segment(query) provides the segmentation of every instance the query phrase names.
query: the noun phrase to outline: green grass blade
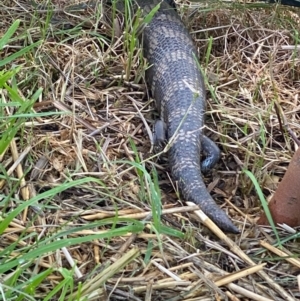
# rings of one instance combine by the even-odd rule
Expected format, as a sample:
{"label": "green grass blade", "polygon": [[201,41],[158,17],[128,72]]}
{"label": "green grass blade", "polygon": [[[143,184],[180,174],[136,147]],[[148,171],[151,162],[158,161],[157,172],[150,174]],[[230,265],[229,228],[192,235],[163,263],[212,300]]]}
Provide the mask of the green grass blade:
{"label": "green grass blade", "polygon": [[[20,20],[16,20],[9,28],[6,32],[2,37],[0,40],[0,50],[2,50],[5,45],[9,42],[9,40],[13,35],[16,31],[19,26],[20,22]],[[0,62],[1,64],[1,60]]]}
{"label": "green grass blade", "polygon": [[249,177],[253,184],[255,188],[261,203],[264,211],[275,235],[279,246],[281,247],[282,246],[280,238],[277,230],[273,220],[269,209],[268,204],[257,181],[255,177],[252,172],[248,171],[250,170],[243,169],[243,172]]}
{"label": "green grass blade", "polygon": [[0,67],[4,66],[11,62],[17,58],[25,54],[29,51],[42,43],[42,41],[39,41],[25,47],[21,50],[5,58],[0,61]]}

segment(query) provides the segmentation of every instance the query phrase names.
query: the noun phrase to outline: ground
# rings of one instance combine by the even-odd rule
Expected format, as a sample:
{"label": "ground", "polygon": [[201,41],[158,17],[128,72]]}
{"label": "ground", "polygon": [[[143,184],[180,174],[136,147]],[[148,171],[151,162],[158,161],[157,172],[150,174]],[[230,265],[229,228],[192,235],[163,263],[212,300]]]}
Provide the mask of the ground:
{"label": "ground", "polygon": [[[171,179],[165,154],[155,155],[151,152],[151,128],[157,115],[153,100],[147,89],[144,76],[147,64],[138,45],[136,23],[141,19],[128,15],[104,13],[100,4],[94,9],[64,10],[72,1],[51,1],[58,7],[32,6],[32,1],[1,0],[0,29],[2,40],[15,20],[20,20],[19,26],[11,38],[0,44],[0,67],[1,107],[1,184],[0,300],[224,300],[294,300],[300,297],[297,281],[300,267],[299,257],[299,233],[289,228],[278,228],[278,238],[271,228],[257,225],[263,202],[273,194],[295,150],[295,144],[288,131],[299,132],[299,106],[300,70],[299,47],[299,10],[277,5],[232,2],[220,3],[177,1],[177,9],[196,44],[207,90],[206,132],[220,147],[223,156],[215,169],[205,176],[205,182],[214,199],[228,214],[241,231],[240,235],[225,235],[213,226],[209,229],[202,224],[194,206],[185,204]],[[72,269],[72,259],[77,264]]]}

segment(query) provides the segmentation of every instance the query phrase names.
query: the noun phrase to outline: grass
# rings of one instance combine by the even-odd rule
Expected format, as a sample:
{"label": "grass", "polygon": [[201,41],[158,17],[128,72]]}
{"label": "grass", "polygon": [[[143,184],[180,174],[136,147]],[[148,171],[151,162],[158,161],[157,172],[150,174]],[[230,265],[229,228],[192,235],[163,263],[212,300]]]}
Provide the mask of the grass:
{"label": "grass", "polygon": [[[111,20],[99,4],[96,11],[89,9],[59,14],[70,27],[49,23],[56,10],[50,6],[44,12],[28,9],[25,2],[1,1],[0,78],[1,99],[0,114],[0,184],[1,190],[0,209],[0,300],[115,300],[119,298],[130,300],[211,300],[233,295],[241,300],[253,300],[264,297],[268,300],[293,300],[299,297],[295,275],[299,272],[299,235],[280,228],[270,230],[256,225],[261,209],[260,198],[264,205],[283,175],[294,150],[294,143],[279,127],[274,104],[280,105],[292,130],[297,133],[299,118],[297,111],[297,97],[299,89],[298,26],[297,9],[261,4],[244,5],[240,3],[211,3],[209,8],[194,2],[189,6],[186,1],[178,1],[178,11],[191,33],[199,50],[201,67],[205,75],[208,97],[206,132],[222,149],[222,158],[215,171],[204,178],[214,198],[229,214],[243,232],[238,236],[225,236],[216,230],[214,234],[202,226],[194,206],[179,200],[176,184],[171,181],[164,155],[159,159],[148,152],[151,146],[146,127],[150,128],[154,120],[154,103],[148,96],[144,76],[147,64],[138,45],[141,15],[132,15],[128,9],[124,16],[113,11]],[[280,256],[266,244],[260,244],[260,239],[280,249],[285,255]],[[237,281],[230,278],[235,272],[243,270]],[[144,20],[147,24],[151,19],[151,13]]]}

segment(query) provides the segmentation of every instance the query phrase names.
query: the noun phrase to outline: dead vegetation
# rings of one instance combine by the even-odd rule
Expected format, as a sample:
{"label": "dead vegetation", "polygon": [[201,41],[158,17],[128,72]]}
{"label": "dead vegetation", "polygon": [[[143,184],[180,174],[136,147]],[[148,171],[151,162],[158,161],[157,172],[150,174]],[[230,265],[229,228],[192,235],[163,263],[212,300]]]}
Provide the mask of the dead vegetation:
{"label": "dead vegetation", "polygon": [[[27,258],[29,264],[23,276],[28,279],[50,267],[63,267],[70,271],[76,287],[65,292],[68,297],[63,298],[60,290],[50,300],[76,300],[76,293],[91,300],[263,300],[294,300],[300,297],[296,282],[300,267],[299,254],[299,234],[289,229],[280,228],[279,233],[283,246],[279,255],[272,247],[276,242],[273,232],[256,225],[261,211],[261,205],[253,184],[243,170],[248,170],[253,174],[266,197],[270,197],[283,175],[295,149],[295,144],[286,131],[281,129],[275,107],[280,106],[292,131],[299,132],[299,100],[300,76],[299,43],[299,11],[285,7],[264,5],[248,8],[238,3],[203,5],[178,0],[178,10],[194,38],[199,50],[200,60],[207,82],[207,134],[217,142],[222,151],[222,158],[217,167],[205,180],[213,197],[228,213],[241,230],[241,234],[236,236],[214,235],[200,224],[193,204],[185,206],[176,193],[176,183],[171,182],[164,156],[159,160],[150,153],[151,145],[147,130],[155,119],[154,102],[148,96],[144,79],[145,62],[140,48],[132,47],[125,17],[118,15],[112,20],[103,15],[100,4],[97,11],[89,9],[72,12],[56,11],[57,24],[50,24],[51,14],[45,9],[32,9],[28,1],[3,0],[0,4],[1,11],[0,28],[3,35],[16,18],[22,19],[17,35],[0,54],[0,60],[27,44],[41,40],[39,47],[13,62],[23,67],[16,77],[19,91],[28,99],[38,88],[43,87],[42,95],[33,108],[36,114],[25,123],[2,158],[3,169],[8,170],[12,163],[9,157],[27,152],[21,163],[24,175],[22,191],[16,184],[17,171],[3,181],[2,195],[7,196],[14,190],[7,202],[1,204],[2,218],[25,201],[54,189],[53,193],[21,211],[5,229],[0,242],[0,263],[4,264],[16,256]],[[38,287],[32,300],[43,300],[66,276],[54,269]],[[39,250],[39,241],[54,245],[52,252],[44,251],[39,259],[26,257],[32,250]],[[162,222],[155,214],[162,193]],[[79,270],[73,272],[67,259],[69,252]],[[3,276],[5,282],[17,270],[9,269]],[[13,252],[3,252],[15,241]],[[56,237],[63,241],[66,245],[55,245]],[[62,9],[66,3],[56,1]]]}

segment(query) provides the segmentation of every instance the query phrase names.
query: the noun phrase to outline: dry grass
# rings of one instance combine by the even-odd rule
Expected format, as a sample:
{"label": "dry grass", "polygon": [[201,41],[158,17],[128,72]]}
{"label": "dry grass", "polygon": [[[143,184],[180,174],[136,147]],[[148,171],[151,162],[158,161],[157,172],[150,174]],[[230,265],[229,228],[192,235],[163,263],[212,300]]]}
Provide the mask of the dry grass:
{"label": "dry grass", "polygon": [[[19,91],[27,99],[41,86],[44,92],[34,107],[35,113],[62,112],[56,115],[33,115],[22,127],[2,158],[2,169],[8,170],[12,165],[11,156],[15,160],[24,152],[19,172],[13,168],[11,176],[2,177],[2,187],[1,220],[14,210],[23,206],[3,231],[0,243],[0,261],[2,265],[17,256],[22,259],[17,266],[7,269],[3,275],[4,292],[18,286],[23,293],[27,280],[51,267],[54,267],[37,287],[31,300],[41,300],[66,279],[74,284],[74,289],[68,288],[63,296],[63,286],[49,300],[77,300],[76,294],[89,300],[221,300],[293,300],[300,297],[296,277],[299,272],[299,234],[280,228],[279,234],[284,247],[280,255],[267,246],[276,242],[273,232],[255,225],[262,208],[252,182],[242,170],[251,170],[267,198],[272,194],[283,175],[296,146],[286,131],[282,131],[275,109],[278,105],[283,112],[288,128],[299,133],[299,108],[300,68],[298,37],[299,25],[299,11],[281,7],[261,5],[257,8],[248,8],[239,4],[217,4],[199,8],[199,4],[187,5],[186,1],[180,1],[179,11],[197,43],[204,72],[207,78],[208,103],[207,132],[218,144],[222,151],[222,159],[216,169],[205,180],[213,197],[228,213],[241,230],[241,234],[236,236],[214,235],[200,224],[193,205],[185,206],[176,193],[176,184],[169,181],[167,161],[154,159],[149,152],[151,145],[146,129],[155,119],[153,101],[147,97],[144,75],[146,64],[138,47],[132,52],[126,34],[122,35],[126,21],[121,15],[114,20],[115,39],[111,37],[112,22],[99,12],[83,11],[58,15],[74,26],[63,29],[61,24],[47,25],[47,12],[29,10],[29,3],[7,0],[0,2],[0,31],[2,35],[16,18],[22,19],[17,38],[11,41],[0,55],[0,60],[33,41],[43,40],[39,47],[13,62],[23,67],[16,77]],[[69,254],[79,268],[73,272],[68,259]],[[162,222],[156,214],[160,206],[160,192],[162,196]],[[30,207],[21,201],[40,196]],[[83,28],[73,27],[87,17]],[[17,278],[16,282],[9,282],[13,274]],[[21,270],[23,274],[19,279],[16,273]],[[38,250],[35,257],[29,255]],[[16,181],[24,175],[22,182]]]}

